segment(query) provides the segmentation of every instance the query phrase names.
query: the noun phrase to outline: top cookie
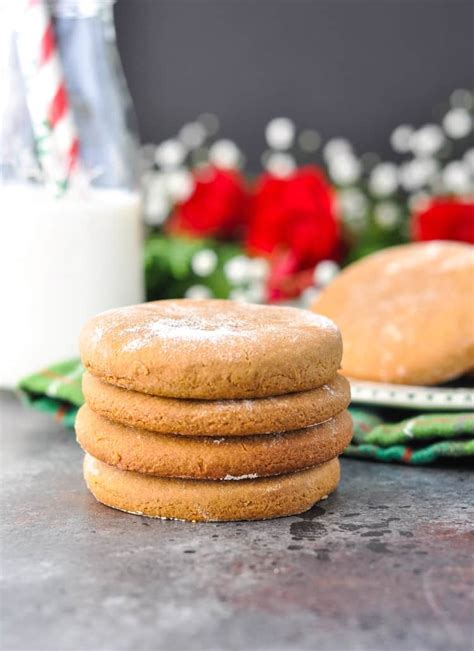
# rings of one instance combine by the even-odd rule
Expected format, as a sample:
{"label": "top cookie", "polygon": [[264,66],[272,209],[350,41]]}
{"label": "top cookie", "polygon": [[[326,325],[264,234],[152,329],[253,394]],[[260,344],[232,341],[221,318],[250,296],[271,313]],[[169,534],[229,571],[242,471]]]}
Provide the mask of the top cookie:
{"label": "top cookie", "polygon": [[236,399],[266,397],[313,389],[326,383],[336,374],[342,355],[342,344],[339,330],[329,319],[297,308],[248,305],[222,300],[202,300],[175,299],[148,303],[104,312],[90,320],[82,331],[80,345],[82,361],[89,372],[111,384],[136,391],[165,397],[206,399]]}
{"label": "top cookie", "polygon": [[344,341],[342,372],[355,378],[392,383],[432,385],[455,378],[474,366],[474,246],[452,242],[437,241],[398,246],[373,254],[348,267],[324,290],[313,305],[313,309],[330,317],[340,327]]}

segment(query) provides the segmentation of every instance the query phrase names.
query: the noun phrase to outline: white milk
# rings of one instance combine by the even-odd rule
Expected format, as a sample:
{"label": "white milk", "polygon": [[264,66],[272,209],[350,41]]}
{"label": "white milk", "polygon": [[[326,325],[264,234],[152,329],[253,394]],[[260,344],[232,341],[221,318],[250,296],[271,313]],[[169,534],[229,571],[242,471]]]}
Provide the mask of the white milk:
{"label": "white milk", "polygon": [[142,253],[142,232],[139,194],[119,190],[89,189],[82,198],[70,197],[56,199],[44,188],[25,185],[0,185],[0,386],[12,387],[24,376],[52,363],[77,356],[80,329],[86,320],[100,311],[142,301],[144,295]]}

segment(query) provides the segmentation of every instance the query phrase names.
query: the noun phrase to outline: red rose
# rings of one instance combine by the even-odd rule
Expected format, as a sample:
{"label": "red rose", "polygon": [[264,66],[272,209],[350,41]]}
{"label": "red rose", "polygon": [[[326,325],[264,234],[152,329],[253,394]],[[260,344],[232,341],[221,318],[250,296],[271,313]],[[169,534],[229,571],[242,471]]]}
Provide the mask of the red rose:
{"label": "red rose", "polygon": [[214,167],[208,167],[197,170],[194,174],[195,187],[190,197],[182,203],[177,205],[168,223],[167,229],[172,232],[194,236],[209,236],[226,238],[238,234],[247,218],[247,206],[248,202],[243,180],[237,172],[219,169]]}
{"label": "red rose", "polygon": [[412,238],[417,241],[434,240],[455,240],[474,244],[474,201],[451,198],[435,198],[428,205],[413,215],[411,223]]}
{"label": "red rose", "polygon": [[340,231],[335,209],[334,195],[322,173],[316,167],[305,167],[285,178],[277,178],[267,174],[262,176],[257,185],[254,195],[247,238],[247,246],[250,252],[260,254],[269,254],[277,250],[291,252],[292,265],[296,271],[313,267],[318,261],[337,257],[340,244]]}

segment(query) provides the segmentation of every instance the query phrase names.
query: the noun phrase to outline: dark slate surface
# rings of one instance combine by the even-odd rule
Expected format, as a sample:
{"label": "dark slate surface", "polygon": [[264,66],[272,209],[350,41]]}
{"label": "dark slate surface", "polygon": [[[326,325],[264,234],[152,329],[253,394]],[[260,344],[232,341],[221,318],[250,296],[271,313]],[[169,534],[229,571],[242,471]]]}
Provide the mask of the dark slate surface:
{"label": "dark slate surface", "polygon": [[465,651],[472,646],[472,602],[468,601],[472,576],[472,536],[469,531],[469,504],[473,505],[471,477],[467,468],[410,468],[344,460],[343,481],[338,493],[303,516],[259,523],[195,524],[151,520],[117,512],[97,504],[87,492],[81,480],[81,454],[70,433],[48,418],[22,408],[13,394],[1,394],[3,532],[2,650],[141,650],[187,651],[192,649],[345,650]]}

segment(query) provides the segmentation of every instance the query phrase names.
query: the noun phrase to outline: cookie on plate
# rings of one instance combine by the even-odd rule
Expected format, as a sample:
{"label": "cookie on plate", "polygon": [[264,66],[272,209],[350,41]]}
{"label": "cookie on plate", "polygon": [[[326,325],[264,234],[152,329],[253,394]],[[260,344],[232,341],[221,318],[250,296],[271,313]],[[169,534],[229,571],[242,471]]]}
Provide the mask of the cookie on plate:
{"label": "cookie on plate", "polygon": [[408,244],[383,250],[348,266],[320,295],[313,306],[314,311],[332,319],[340,328],[344,342],[342,373],[358,379],[401,384],[432,385],[453,379],[474,367],[474,246],[455,242],[433,241],[434,242]]}

